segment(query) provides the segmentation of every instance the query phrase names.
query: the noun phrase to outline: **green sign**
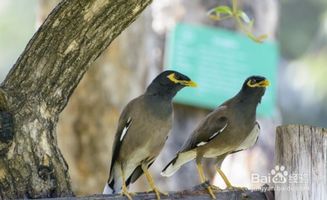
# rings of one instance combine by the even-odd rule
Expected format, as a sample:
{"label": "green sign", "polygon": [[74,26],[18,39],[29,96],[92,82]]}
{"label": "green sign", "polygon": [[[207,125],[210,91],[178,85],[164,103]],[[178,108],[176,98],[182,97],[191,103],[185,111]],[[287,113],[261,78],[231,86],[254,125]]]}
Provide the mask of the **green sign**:
{"label": "green sign", "polygon": [[258,109],[258,114],[262,116],[270,116],[274,114],[276,99],[276,86],[278,58],[278,50],[276,44],[268,41],[260,44],[254,42],[245,36],[237,33],[211,27],[191,25],[187,24],[178,24],[170,34],[168,40],[166,52],[166,65],[171,69],[184,73],[198,83],[198,88],[186,88],[179,92],[175,98],[175,102],[195,106],[211,109],[215,108],[222,103],[236,94],[240,89],[246,78],[252,75],[259,75],[264,76],[270,81],[271,85],[267,88],[266,92]]}

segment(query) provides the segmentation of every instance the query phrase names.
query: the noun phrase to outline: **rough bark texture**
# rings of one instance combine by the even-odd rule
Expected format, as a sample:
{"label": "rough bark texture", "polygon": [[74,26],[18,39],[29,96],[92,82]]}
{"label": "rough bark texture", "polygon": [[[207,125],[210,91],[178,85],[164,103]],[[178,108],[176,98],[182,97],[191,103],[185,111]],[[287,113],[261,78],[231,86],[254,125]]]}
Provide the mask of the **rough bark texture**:
{"label": "rough bark texture", "polygon": [[56,133],[56,126],[59,114],[65,107],[69,98],[89,66],[104,50],[137,16],[152,0],[119,0],[115,1],[99,0],[67,0],[60,3],[49,16],[33,37],[2,84],[0,107],[5,107],[0,111],[7,111],[13,115],[14,123],[14,134],[13,139],[5,143],[0,139],[0,196],[5,199],[9,198],[62,196],[71,195],[70,179],[68,173],[68,167],[57,146]]}
{"label": "rough bark texture", "polygon": [[277,128],[276,143],[276,165],[283,165],[288,174],[283,174],[287,179],[287,183],[279,183],[275,185],[276,199],[283,199],[294,200],[303,199],[327,199],[327,129],[301,125],[287,125],[285,126],[281,126]]}

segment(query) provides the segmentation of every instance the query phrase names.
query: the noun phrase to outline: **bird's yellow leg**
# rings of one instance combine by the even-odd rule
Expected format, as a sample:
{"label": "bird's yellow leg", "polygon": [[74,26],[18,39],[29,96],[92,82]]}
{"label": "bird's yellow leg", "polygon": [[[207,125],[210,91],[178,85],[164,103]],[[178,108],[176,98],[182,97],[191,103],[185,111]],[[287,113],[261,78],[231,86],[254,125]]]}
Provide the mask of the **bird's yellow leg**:
{"label": "bird's yellow leg", "polygon": [[157,193],[156,194],[157,199],[160,200],[160,194],[167,195],[169,194],[162,192],[156,187],[153,179],[151,175],[148,170],[147,166],[142,164],[141,167],[143,171],[150,186],[153,192]]}
{"label": "bird's yellow leg", "polygon": [[[200,179],[201,183],[205,183],[206,181],[205,174],[204,176],[203,168],[200,162],[199,164],[198,161],[196,164],[199,176],[200,176]],[[213,192],[211,187],[210,184],[207,188],[208,191],[210,195],[213,199],[216,199],[216,197]]]}
{"label": "bird's yellow leg", "polygon": [[122,190],[121,194],[122,196],[124,195],[130,200],[132,200],[131,194],[129,193],[125,182],[126,179],[125,176],[123,169],[121,168],[122,183]]}
{"label": "bird's yellow leg", "polygon": [[228,188],[232,187],[232,186],[226,175],[224,173],[220,168],[216,167],[216,170],[219,174],[223,180],[227,187]]}
{"label": "bird's yellow leg", "polygon": [[235,189],[244,190],[248,188],[242,187],[236,187],[231,184],[227,177],[224,173],[220,168],[216,167],[216,170],[223,180],[226,185],[226,188],[229,189]]}

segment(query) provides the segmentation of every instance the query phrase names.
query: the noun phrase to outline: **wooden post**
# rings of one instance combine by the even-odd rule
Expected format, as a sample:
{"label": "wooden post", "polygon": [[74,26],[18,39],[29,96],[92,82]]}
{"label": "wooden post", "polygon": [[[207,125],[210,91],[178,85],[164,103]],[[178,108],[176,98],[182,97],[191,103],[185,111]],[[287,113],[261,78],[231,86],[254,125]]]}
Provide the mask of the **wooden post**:
{"label": "wooden post", "polygon": [[277,178],[271,182],[275,183],[275,191],[276,199],[298,200],[299,199],[327,199],[327,129],[301,125],[285,125],[277,128],[275,151],[276,159],[276,168],[270,175]]}

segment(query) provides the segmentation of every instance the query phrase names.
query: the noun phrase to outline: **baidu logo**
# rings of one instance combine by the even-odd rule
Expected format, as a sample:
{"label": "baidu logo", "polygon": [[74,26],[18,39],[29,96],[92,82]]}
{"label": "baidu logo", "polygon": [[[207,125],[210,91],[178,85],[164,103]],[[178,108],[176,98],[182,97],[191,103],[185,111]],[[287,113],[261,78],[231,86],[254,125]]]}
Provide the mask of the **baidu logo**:
{"label": "baidu logo", "polygon": [[275,183],[286,183],[288,179],[288,177],[287,177],[289,173],[286,171],[285,166],[281,165],[282,166],[276,165],[274,169],[272,169],[270,173],[271,179],[272,182]]}
{"label": "baidu logo", "polygon": [[297,191],[301,190],[301,191],[310,189],[308,186],[309,178],[308,174],[304,173],[291,173],[287,171],[285,166],[281,165],[277,165],[267,174],[269,175],[261,175],[257,173],[252,173],[251,175],[251,179],[252,183],[257,183],[264,184],[273,185],[275,191],[280,190],[294,191],[298,190]]}

